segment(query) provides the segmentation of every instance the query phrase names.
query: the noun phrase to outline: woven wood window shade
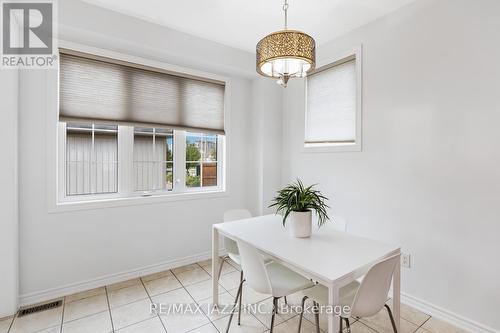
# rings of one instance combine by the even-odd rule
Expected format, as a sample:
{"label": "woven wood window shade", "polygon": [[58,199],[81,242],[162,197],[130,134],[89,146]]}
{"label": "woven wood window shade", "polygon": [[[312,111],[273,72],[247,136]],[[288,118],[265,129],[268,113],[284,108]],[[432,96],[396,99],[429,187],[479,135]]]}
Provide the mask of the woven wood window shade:
{"label": "woven wood window shade", "polygon": [[60,104],[59,116],[61,120],[72,121],[76,120],[113,122],[152,126],[162,126],[171,128],[224,134],[224,95],[225,87],[223,82],[183,76],[139,65],[131,64],[93,56],[85,56],[66,53],[60,53]]}

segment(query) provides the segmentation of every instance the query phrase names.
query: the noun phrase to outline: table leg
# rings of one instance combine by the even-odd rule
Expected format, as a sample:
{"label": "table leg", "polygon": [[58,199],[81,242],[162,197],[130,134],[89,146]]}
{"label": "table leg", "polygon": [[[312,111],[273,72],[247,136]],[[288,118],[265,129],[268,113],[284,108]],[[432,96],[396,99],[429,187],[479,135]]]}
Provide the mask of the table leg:
{"label": "table leg", "polygon": [[219,259],[220,261],[219,254],[219,234],[217,228],[212,228],[212,289],[213,293],[212,298],[212,304],[216,307],[218,304],[218,275]]}
{"label": "table leg", "polygon": [[[332,306],[332,310],[335,309],[335,306],[339,304],[339,289],[338,287],[334,285],[330,285],[328,291],[329,295],[329,305]],[[332,313],[328,315],[328,333],[338,333],[339,331],[339,317],[332,311]]]}
{"label": "table leg", "polygon": [[398,332],[400,332],[400,300],[401,294],[400,296],[401,275],[401,271],[400,258],[399,256],[396,266],[393,277],[393,312],[394,318]]}

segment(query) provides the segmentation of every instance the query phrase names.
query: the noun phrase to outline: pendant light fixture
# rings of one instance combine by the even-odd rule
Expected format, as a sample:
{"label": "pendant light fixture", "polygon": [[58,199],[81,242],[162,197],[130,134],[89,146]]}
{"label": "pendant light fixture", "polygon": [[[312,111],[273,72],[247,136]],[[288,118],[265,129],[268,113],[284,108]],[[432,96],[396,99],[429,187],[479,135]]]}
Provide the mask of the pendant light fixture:
{"label": "pendant light fixture", "polygon": [[295,77],[304,78],[308,72],[314,69],[315,65],[315,40],[307,34],[296,30],[289,30],[287,20],[288,0],[285,0],[283,7],[285,22],[284,30],[274,32],[261,39],[256,46],[256,69],[259,74],[267,77],[276,78],[278,84],[286,87],[290,78]]}

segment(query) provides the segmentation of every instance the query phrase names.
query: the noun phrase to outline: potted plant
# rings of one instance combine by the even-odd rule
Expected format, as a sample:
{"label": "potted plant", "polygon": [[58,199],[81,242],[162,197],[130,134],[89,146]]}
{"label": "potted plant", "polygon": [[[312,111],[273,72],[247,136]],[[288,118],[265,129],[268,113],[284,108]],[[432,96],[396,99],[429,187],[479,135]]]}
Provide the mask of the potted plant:
{"label": "potted plant", "polygon": [[283,227],[289,219],[291,226],[290,231],[293,237],[311,237],[312,217],[312,211],[316,212],[318,219],[318,226],[320,227],[326,223],[329,219],[326,209],[330,207],[325,202],[329,199],[323,196],[319,190],[314,189],[314,185],[305,187],[299,178],[294,182],[277,192],[279,194],[273,199],[273,203],[268,207],[276,207],[276,212],[283,214]]}

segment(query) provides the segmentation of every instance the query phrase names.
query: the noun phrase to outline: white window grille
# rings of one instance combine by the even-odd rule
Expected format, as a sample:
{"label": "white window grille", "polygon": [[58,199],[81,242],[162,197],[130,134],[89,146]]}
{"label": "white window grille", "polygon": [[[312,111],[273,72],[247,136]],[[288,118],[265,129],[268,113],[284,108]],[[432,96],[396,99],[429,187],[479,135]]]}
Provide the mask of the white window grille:
{"label": "white window grille", "polygon": [[117,133],[117,126],[100,125],[90,124],[68,124],[67,128],[66,143],[66,195],[70,196],[87,194],[116,193],[118,189],[118,170],[117,166],[118,156]]}

